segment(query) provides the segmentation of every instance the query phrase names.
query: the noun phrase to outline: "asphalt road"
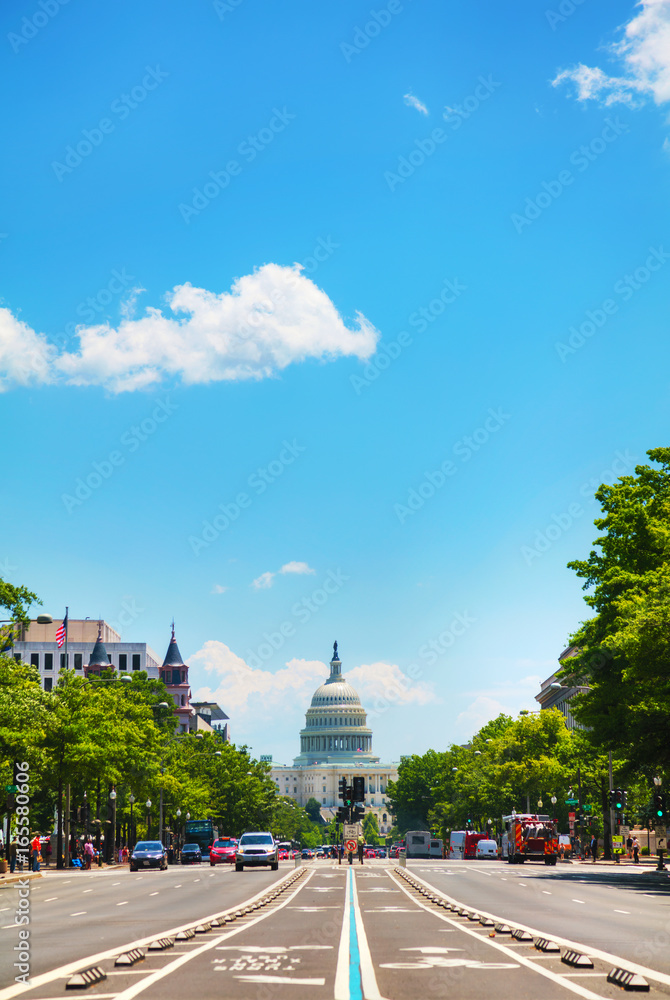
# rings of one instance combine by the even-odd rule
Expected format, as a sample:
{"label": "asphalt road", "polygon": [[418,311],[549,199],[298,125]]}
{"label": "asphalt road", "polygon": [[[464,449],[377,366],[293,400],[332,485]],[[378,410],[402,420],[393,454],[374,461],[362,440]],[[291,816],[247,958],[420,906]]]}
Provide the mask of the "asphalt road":
{"label": "asphalt road", "polygon": [[[278,874],[264,868],[248,869],[238,875],[230,865],[207,865],[171,866],[165,873],[157,870],[133,873],[127,868],[46,873],[43,878],[30,881],[30,907],[31,975],[38,975],[60,964],[154,933],[158,934],[172,927],[236,905],[277,880]],[[18,942],[18,928],[14,922],[19,900],[19,886],[15,884],[4,887],[0,894],[0,987],[12,982],[15,974],[13,948]],[[293,869],[293,862],[280,865],[279,875]]]}
{"label": "asphalt road", "polygon": [[[606,983],[609,965],[596,957],[592,970],[574,970],[560,962],[560,955],[546,954],[482,923],[473,914],[457,915],[430,899],[414,875],[475,906],[519,921],[550,933],[552,920],[566,938],[583,940],[589,936],[611,951],[616,947],[604,925],[617,927],[624,943],[627,925],[615,923],[619,916],[648,922],[658,930],[666,925],[667,890],[644,895],[647,883],[638,886],[639,877],[613,885],[598,871],[588,882],[583,871],[548,870],[512,869],[498,863],[413,862],[405,872],[381,860],[351,867],[320,860],[297,870],[285,864],[278,874],[263,870],[236,873],[228,868],[173,868],[167,873],[143,873],[140,878],[123,871],[44,879],[31,898],[32,986],[0,989],[0,1000],[23,994],[27,1000],[54,1000],[65,995],[66,963],[76,956],[100,967],[107,977],[85,992],[99,1000],[195,1000],[220,995],[239,1000],[312,1000],[317,997],[339,1000],[411,1000],[446,997],[461,1000],[555,1000],[577,996],[590,1000],[621,996],[619,987]],[[174,929],[233,906],[226,923],[175,939]],[[113,963],[119,952],[141,943],[145,955],[133,968],[119,969]],[[146,935],[173,929],[172,940],[165,951],[146,952]],[[670,996],[670,976],[667,985],[652,982],[650,997]],[[262,896],[252,908],[239,905],[260,891]],[[628,901],[629,914],[617,914],[622,897]],[[3,941],[11,941],[17,931],[5,926]],[[581,908],[595,906],[596,917]]]}
{"label": "asphalt road", "polygon": [[548,933],[577,941],[670,974],[670,878],[637,871],[628,867],[617,868],[585,864],[546,866],[539,864],[510,865],[502,862],[417,862],[408,863],[408,868],[441,891],[468,905],[494,914],[506,920],[520,922]]}

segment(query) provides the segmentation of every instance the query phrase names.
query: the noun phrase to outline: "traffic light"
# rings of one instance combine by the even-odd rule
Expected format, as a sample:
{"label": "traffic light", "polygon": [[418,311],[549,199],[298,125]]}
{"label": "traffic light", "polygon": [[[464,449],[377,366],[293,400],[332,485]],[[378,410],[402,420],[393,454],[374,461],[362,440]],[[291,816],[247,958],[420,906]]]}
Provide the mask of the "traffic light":
{"label": "traffic light", "polygon": [[362,820],[365,814],[365,808],[359,805],[355,805],[352,809],[351,813],[352,823],[356,823]]}
{"label": "traffic light", "polygon": [[341,777],[339,780],[339,798],[345,801],[347,798],[347,781],[346,777]]}
{"label": "traffic light", "polygon": [[622,789],[615,789],[614,792],[614,807],[616,811],[620,812],[623,810],[624,802],[624,793]]}
{"label": "traffic light", "polygon": [[364,802],[365,798],[365,777],[361,775],[353,777],[353,793],[352,798],[354,802]]}
{"label": "traffic light", "polygon": [[655,816],[660,819],[664,818],[665,810],[664,795],[661,793],[655,793],[653,801],[653,812]]}

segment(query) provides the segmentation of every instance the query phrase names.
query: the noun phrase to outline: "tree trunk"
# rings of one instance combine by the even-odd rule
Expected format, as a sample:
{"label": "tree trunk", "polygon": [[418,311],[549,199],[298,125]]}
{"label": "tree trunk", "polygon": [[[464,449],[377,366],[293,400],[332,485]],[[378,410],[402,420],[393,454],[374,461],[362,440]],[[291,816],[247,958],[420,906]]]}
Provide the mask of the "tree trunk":
{"label": "tree trunk", "polygon": [[60,870],[64,868],[63,855],[63,833],[62,829],[63,813],[63,782],[62,773],[59,769],[57,797],[57,835],[56,858],[56,867]]}
{"label": "tree trunk", "polygon": [[612,860],[612,852],[611,829],[609,802],[609,782],[605,778],[601,778],[601,803],[603,811],[603,820],[604,860]]}

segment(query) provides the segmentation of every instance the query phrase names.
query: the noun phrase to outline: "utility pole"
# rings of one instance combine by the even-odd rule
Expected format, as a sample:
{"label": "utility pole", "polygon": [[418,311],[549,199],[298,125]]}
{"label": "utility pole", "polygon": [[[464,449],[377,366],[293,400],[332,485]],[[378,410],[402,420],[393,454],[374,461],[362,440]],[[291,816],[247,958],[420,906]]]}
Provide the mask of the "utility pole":
{"label": "utility pole", "polygon": [[580,853],[581,855],[582,837],[582,803],[581,780],[581,770],[579,765],[577,771],[578,795],[578,806],[576,830],[577,837],[580,848]]}
{"label": "utility pole", "polygon": [[69,871],[70,863],[70,852],[71,848],[70,841],[70,822],[71,800],[71,787],[69,782],[66,787],[66,801],[64,821],[64,868]]}
{"label": "utility pole", "polygon": [[613,784],[613,776],[612,751],[610,750],[608,754],[609,795],[609,813],[610,823],[609,842],[605,846],[605,855],[606,859],[611,860],[612,856],[612,848],[613,842],[612,838],[614,831]]}

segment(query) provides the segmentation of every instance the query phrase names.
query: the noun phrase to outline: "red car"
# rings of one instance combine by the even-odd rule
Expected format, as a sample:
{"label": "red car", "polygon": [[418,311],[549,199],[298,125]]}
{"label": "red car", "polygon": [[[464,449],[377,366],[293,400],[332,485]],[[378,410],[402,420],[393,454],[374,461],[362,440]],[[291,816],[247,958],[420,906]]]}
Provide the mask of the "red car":
{"label": "red car", "polygon": [[223,863],[235,863],[238,842],[235,838],[223,837],[215,841],[210,848],[210,866]]}
{"label": "red car", "polygon": [[278,853],[278,860],[280,861],[285,860],[289,860],[289,854],[288,850],[284,849],[280,849]]}

